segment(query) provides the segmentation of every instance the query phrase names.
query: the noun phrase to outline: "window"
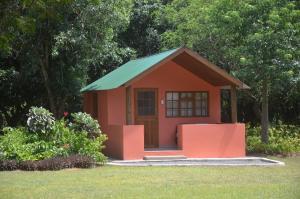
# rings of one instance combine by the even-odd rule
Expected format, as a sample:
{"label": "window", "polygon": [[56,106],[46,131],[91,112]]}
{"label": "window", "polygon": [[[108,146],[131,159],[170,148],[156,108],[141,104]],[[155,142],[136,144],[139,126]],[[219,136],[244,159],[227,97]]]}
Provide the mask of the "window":
{"label": "window", "polygon": [[169,117],[199,117],[208,116],[208,92],[198,91],[196,92],[167,92],[166,95],[166,116]]}
{"label": "window", "polygon": [[144,116],[155,115],[155,92],[151,91],[140,91],[138,92],[137,93],[137,105],[138,115],[140,116]]}

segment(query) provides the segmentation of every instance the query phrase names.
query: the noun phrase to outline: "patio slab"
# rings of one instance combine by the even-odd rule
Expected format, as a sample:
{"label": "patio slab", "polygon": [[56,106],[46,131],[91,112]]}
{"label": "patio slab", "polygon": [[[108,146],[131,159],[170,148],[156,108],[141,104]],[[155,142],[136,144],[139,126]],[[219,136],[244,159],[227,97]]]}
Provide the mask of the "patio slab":
{"label": "patio slab", "polygon": [[191,158],[183,159],[161,160],[109,160],[107,164],[107,165],[122,166],[283,166],[286,164],[283,162],[266,158],[258,157],[243,157],[241,158]]}

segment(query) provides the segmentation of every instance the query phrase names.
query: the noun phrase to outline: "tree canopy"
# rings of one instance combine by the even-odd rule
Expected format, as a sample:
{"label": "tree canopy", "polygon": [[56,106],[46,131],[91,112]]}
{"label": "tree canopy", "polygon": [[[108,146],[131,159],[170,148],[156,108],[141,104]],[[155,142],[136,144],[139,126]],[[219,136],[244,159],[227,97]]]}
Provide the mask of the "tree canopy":
{"label": "tree canopy", "polygon": [[293,123],[300,124],[300,34],[300,1],[286,0],[211,0],[106,0],[52,0],[46,1],[38,0],[34,1],[22,0],[5,0],[0,2],[0,82],[0,102],[0,125],[16,125],[21,122],[24,114],[31,105],[40,105],[49,107],[56,117],[61,117],[64,111],[77,111],[81,109],[81,97],[79,91],[84,85],[104,75],[134,57],[146,56],[163,50],[184,45],[196,51],[214,63],[249,85],[251,90],[239,93],[239,121],[262,124],[263,140],[267,143],[267,131],[269,122],[281,120],[287,123]]}

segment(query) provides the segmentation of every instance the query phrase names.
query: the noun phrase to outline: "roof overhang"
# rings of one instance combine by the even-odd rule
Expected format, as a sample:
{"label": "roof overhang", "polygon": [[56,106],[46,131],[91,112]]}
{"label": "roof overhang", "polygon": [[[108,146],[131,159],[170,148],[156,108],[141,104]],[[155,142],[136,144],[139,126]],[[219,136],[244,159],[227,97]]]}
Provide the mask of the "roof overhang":
{"label": "roof overhang", "polygon": [[224,88],[224,89],[229,88],[231,87],[229,86],[234,86],[238,88],[239,89],[249,89],[251,88],[244,83],[230,75],[224,70],[210,62],[196,53],[190,50],[191,49],[184,48],[184,51],[174,58],[173,61],[187,70],[209,83],[215,86],[220,86]]}

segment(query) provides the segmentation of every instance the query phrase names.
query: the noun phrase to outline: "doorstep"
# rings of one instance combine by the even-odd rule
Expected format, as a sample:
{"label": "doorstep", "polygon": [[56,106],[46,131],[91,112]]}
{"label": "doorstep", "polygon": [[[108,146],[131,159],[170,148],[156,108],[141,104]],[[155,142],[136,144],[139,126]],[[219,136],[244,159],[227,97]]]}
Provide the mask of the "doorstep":
{"label": "doorstep", "polygon": [[165,155],[167,156],[161,155],[157,155],[159,156],[144,156],[144,158],[142,159],[147,160],[178,160],[187,159],[187,157],[183,155]]}

